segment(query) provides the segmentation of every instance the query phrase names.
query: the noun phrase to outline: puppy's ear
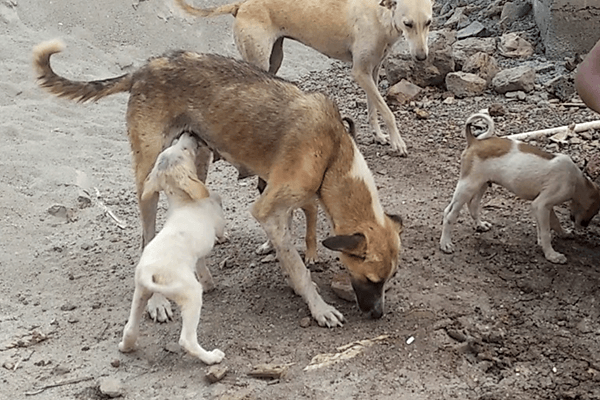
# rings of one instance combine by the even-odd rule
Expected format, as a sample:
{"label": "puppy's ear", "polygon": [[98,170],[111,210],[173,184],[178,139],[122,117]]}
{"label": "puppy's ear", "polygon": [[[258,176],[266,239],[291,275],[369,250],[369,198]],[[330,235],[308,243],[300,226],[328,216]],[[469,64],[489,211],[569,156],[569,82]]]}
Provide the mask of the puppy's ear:
{"label": "puppy's ear", "polygon": [[403,220],[401,216],[400,215],[392,214],[387,214],[386,212],[387,217],[390,218],[399,234],[402,233],[403,227]]}
{"label": "puppy's ear", "polygon": [[158,174],[154,168],[145,180],[143,184],[143,191],[141,197],[142,201],[148,200],[147,199],[160,191],[160,186],[158,181],[159,179]]}
{"label": "puppy's ear", "polygon": [[396,5],[396,1],[394,0],[381,0],[379,4],[381,6],[387,8],[391,10],[395,9]]}
{"label": "puppy's ear", "polygon": [[330,237],[322,241],[322,244],[329,249],[364,258],[366,253],[366,247],[367,243],[366,238],[362,233],[356,233],[352,235],[339,235]]}
{"label": "puppy's ear", "polygon": [[207,187],[194,175],[196,174],[188,173],[183,176],[180,182],[178,182],[178,186],[185,192],[189,195],[191,199],[195,201],[210,197]]}

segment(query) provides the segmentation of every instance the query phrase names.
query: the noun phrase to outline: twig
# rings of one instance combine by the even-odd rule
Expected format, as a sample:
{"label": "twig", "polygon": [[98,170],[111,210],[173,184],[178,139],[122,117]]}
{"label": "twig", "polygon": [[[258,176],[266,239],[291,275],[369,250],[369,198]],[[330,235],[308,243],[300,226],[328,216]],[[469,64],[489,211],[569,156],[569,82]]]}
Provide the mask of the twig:
{"label": "twig", "polygon": [[124,229],[128,226],[123,222],[102,202],[99,190],[96,188],[94,188],[96,192],[97,201],[99,205],[116,223],[119,228]]}
{"label": "twig", "polygon": [[74,378],[56,382],[51,384],[45,385],[39,388],[34,389],[34,390],[29,392],[25,392],[25,395],[28,396],[36,395],[50,388],[68,385],[79,383],[84,381],[88,381],[94,379],[92,376],[86,376],[84,377]]}
{"label": "twig", "polygon": [[99,336],[96,337],[96,339],[99,343],[101,341],[103,337],[110,325],[110,323],[107,323],[105,327]]}
{"label": "twig", "polygon": [[563,126],[559,127],[527,132],[518,134],[509,135],[504,137],[511,139],[518,140],[543,136],[554,135],[554,134],[572,131],[573,132],[581,132],[593,129],[600,129],[600,120],[595,121],[587,122],[579,124],[575,124],[575,126]]}

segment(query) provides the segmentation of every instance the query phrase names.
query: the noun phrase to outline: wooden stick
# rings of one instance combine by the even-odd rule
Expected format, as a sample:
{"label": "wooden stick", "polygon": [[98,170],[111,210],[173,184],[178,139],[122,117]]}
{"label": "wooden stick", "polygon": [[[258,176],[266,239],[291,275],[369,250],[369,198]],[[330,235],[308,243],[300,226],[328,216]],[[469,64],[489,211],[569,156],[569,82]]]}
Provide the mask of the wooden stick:
{"label": "wooden stick", "polygon": [[127,227],[127,224],[122,221],[105,205],[101,199],[100,193],[98,189],[94,188],[96,192],[97,200],[98,205],[103,209],[108,216],[112,218],[119,228],[124,229]]}
{"label": "wooden stick", "polygon": [[79,383],[84,381],[88,381],[94,379],[92,376],[85,376],[83,377],[68,379],[56,382],[51,384],[45,385],[41,387],[29,392],[25,392],[25,395],[28,396],[35,395],[40,393],[47,389],[55,387],[63,386],[73,384]]}
{"label": "wooden stick", "polygon": [[518,140],[529,138],[533,138],[543,136],[547,136],[570,131],[577,132],[581,132],[593,129],[600,129],[600,120],[595,121],[587,122],[578,124],[576,123],[574,127],[570,126],[565,126],[534,131],[510,135],[504,137],[511,139]]}

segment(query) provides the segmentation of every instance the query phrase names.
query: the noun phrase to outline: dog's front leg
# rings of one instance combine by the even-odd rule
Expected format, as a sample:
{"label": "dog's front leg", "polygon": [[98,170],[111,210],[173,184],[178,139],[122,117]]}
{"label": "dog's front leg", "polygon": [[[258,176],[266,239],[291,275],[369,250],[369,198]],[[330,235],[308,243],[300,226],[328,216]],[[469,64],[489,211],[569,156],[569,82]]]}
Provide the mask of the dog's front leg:
{"label": "dog's front leg", "polygon": [[292,242],[288,223],[289,207],[272,208],[273,204],[268,204],[270,200],[269,196],[263,196],[252,206],[252,214],[259,222],[276,249],[277,256],[287,277],[290,285],[296,293],[302,297],[308,305],[314,319],[322,326],[332,327],[343,325],[344,318],[342,314],[332,306],[327,304],[318,293],[316,285],[311,279],[310,272],[305,266],[298,252]]}
{"label": "dog's front leg", "polygon": [[551,235],[550,231],[551,225],[551,213],[553,213],[552,207],[545,202],[545,197],[541,195],[532,202],[532,209],[537,223],[538,241],[542,248],[546,259],[553,263],[565,264],[567,260],[565,255],[555,251],[552,247],[551,242]]}

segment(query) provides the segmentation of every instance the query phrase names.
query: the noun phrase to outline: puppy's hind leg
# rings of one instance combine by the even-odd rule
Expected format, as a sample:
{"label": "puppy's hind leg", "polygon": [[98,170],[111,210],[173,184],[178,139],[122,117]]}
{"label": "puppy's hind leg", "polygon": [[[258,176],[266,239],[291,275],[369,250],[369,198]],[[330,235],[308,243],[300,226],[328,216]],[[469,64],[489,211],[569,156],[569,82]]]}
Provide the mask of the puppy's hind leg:
{"label": "puppy's hind leg", "polygon": [[547,196],[541,193],[532,203],[532,210],[536,220],[538,236],[538,243],[542,248],[546,259],[553,263],[565,264],[567,260],[565,255],[555,251],[552,247],[551,242],[551,235],[550,231],[551,225],[551,214],[553,214],[552,206],[550,205],[555,203],[548,201]]}
{"label": "puppy's hind leg", "polygon": [[182,329],[179,341],[180,346],[186,350],[191,355],[199,359],[207,365],[219,363],[224,359],[224,354],[220,349],[215,349],[211,351],[207,351],[199,345],[197,337],[197,329],[200,319],[202,303],[202,286],[199,282],[195,281],[187,285],[184,293],[177,302],[181,309],[182,321]]}
{"label": "puppy's hind leg", "polygon": [[451,201],[444,211],[442,234],[440,238],[440,249],[446,253],[454,253],[454,245],[451,240],[451,233],[452,227],[456,222],[460,213],[460,211],[465,203],[471,200],[472,194],[478,187],[470,187],[469,183],[464,180],[459,180]]}
{"label": "puppy's hind leg", "polygon": [[476,224],[476,230],[482,232],[488,231],[491,227],[491,223],[486,221],[481,220],[481,201],[484,194],[488,187],[488,182],[482,184],[480,188],[476,192],[471,199],[468,204],[469,211],[472,217]]}
{"label": "puppy's hind leg", "polygon": [[128,321],[124,329],[122,340],[119,344],[118,347],[121,352],[130,352],[134,350],[136,341],[139,335],[139,325],[147,303],[152,293],[148,291],[136,284],[133,297],[130,314]]}

